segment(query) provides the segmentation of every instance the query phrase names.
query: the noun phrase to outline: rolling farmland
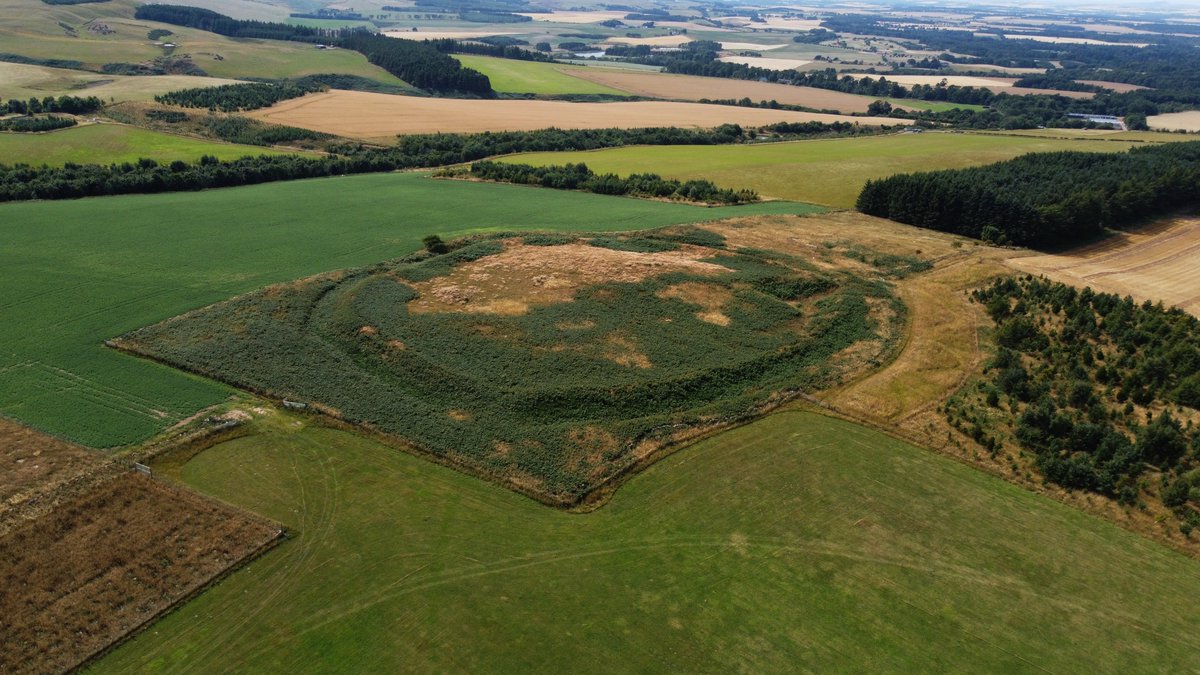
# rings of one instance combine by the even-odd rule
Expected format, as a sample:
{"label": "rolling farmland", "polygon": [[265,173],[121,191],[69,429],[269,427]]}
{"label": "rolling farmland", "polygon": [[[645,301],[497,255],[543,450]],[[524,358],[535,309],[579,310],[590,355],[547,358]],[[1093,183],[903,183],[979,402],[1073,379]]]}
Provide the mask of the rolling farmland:
{"label": "rolling farmland", "polygon": [[629,481],[605,508],[586,515],[557,512],[508,492],[347,433],[307,426],[299,419],[272,413],[257,422],[263,434],[214,447],[181,468],[188,485],[281,521],[300,534],[107,657],[95,671],[498,670],[569,670],[573,672],[875,670],[1150,672],[1200,667],[1193,598],[1200,590],[1200,564],[1094,517],[865,428],[820,416],[783,412],[682,450]]}
{"label": "rolling farmland", "polygon": [[290,182],[201,192],[0,205],[0,218],[9,223],[0,263],[8,272],[0,281],[5,321],[0,328],[0,412],[53,433],[101,448],[138,441],[229,395],[226,387],[106,349],[103,341],[139,327],[266,285],[333,269],[366,264],[406,254],[420,247],[420,238],[434,232],[447,236],[475,230],[523,228],[597,231],[644,228],[756,213],[800,213],[814,210],[802,204],[774,203],[715,209],[505,185],[430,180],[419,174],[384,174]]}
{"label": "rolling farmland", "polygon": [[543,129],[551,126],[568,129],[632,128],[666,126],[709,128],[729,123],[753,126],[787,121],[854,122],[865,124],[902,125],[912,122],[885,118],[859,117],[676,102],[573,103],[564,101],[445,99],[413,97],[340,90],[331,90],[280,103],[270,108],[254,111],[250,116],[268,122],[346,136],[370,139],[384,139],[400,134],[446,132],[471,132]]}
{"label": "rolling farmland", "polygon": [[0,61],[0,90],[5,98],[21,98],[72,95],[95,96],[105,101],[150,101],[157,95],[181,89],[238,83],[238,80],[181,75],[129,76],[104,74],[58,68],[12,63]]}
{"label": "rolling farmland", "polygon": [[228,160],[250,155],[278,155],[287,153],[269,148],[203,140],[152,131],[135,127],[107,123],[84,125],[42,134],[0,134],[0,164],[62,165],[69,162],[84,164],[105,164],[135,162],[143,157],[166,163],[175,160],[194,161],[205,155]]}
{"label": "rolling farmland", "polygon": [[631,147],[582,152],[518,154],[502,161],[541,165],[585,162],[593,171],[618,173],[653,172],[677,179],[706,178],[723,187],[752,188],[762,195],[838,207],[851,207],[866,180],[905,172],[974,166],[1000,161],[1031,152],[1067,150],[1122,152],[1132,146],[1128,141],[1071,140],[960,133],[907,134],[722,147],[699,146]]}

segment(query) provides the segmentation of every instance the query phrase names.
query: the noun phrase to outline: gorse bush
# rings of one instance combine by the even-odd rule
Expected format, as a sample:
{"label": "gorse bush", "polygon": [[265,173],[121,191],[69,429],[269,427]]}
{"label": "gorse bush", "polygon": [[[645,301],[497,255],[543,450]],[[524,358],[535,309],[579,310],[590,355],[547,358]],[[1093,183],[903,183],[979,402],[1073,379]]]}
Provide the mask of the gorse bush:
{"label": "gorse bush", "polygon": [[[473,312],[471,303],[417,311],[410,303],[455,290],[434,284],[463,265],[497,254],[525,238],[529,255],[556,255],[544,247],[585,242],[625,251],[687,246],[671,239],[699,237],[702,230],[685,228],[668,232],[550,241],[542,234],[485,236],[458,242],[428,236],[425,251],[406,260],[325,275],[253,293],[126,335],[120,343],[139,353],[267,395],[310,402],[349,421],[404,438],[431,455],[557,504],[573,503],[638,462],[637,447],[667,443],[680,429],[732,421],[752,414],[779,392],[829,386],[849,367],[842,356],[849,345],[878,337],[867,297],[893,304],[898,322],[904,313],[886,286],[840,274],[818,271],[795,259],[766,252],[733,252],[716,248],[694,254],[727,269],[719,273],[669,272],[637,281],[584,284],[566,301],[530,305],[524,313]],[[697,289],[717,299],[715,307],[689,297]],[[706,320],[705,308],[724,313],[725,321]]]}

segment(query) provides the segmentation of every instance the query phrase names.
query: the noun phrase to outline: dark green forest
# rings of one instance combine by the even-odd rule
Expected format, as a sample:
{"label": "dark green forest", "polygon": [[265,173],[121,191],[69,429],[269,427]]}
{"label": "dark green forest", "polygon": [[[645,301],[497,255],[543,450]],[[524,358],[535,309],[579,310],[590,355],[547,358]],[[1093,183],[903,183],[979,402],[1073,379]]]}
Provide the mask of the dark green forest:
{"label": "dark green forest", "polygon": [[1200,204],[1200,142],[1162,144],[1136,148],[1123,153],[1089,153],[1071,152],[1037,153],[982,167],[896,175],[866,183],[855,205],[861,212],[921,227],[978,238],[997,243],[1042,247],[1071,246],[1096,236],[1106,228],[1123,228],[1149,217]]}
{"label": "dark green forest", "polygon": [[735,205],[759,201],[758,195],[753,190],[736,190],[719,188],[709,180],[691,180],[684,182],[673,179],[666,179],[656,174],[633,174],[623,177],[612,174],[596,174],[583,163],[546,166],[478,161],[466,170],[452,170],[439,174],[448,177],[469,176],[476,179],[538,186],[556,189],[578,190],[600,194],[663,199],[717,205]]}
{"label": "dark green forest", "polygon": [[324,89],[321,85],[311,82],[287,81],[276,83],[245,83],[187,89],[169,92],[155,97],[156,102],[190,108],[205,108],[216,111],[231,112],[266,108],[280,101],[296,98]]}

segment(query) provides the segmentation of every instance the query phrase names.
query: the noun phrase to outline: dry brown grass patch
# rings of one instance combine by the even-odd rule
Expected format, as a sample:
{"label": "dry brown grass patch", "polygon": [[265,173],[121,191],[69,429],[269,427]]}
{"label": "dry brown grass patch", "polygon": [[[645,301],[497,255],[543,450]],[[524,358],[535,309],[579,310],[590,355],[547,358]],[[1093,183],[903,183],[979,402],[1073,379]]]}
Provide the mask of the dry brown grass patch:
{"label": "dry brown grass patch", "polygon": [[621,251],[578,243],[550,246],[531,246],[509,241],[502,252],[457,266],[448,275],[413,284],[420,296],[408,303],[409,312],[463,312],[503,315],[523,315],[535,306],[569,302],[580,288],[608,282],[635,282],[670,272],[710,275],[728,272],[728,268],[699,259],[709,254],[708,250],[698,247],[684,247],[675,251],[648,253]]}
{"label": "dry brown grass patch", "polygon": [[699,282],[685,282],[672,285],[655,294],[659,297],[678,300],[701,307],[696,316],[703,321],[717,325],[726,326],[730,325],[730,318],[722,312],[733,297],[732,291],[727,287],[716,284],[707,284]]}
{"label": "dry brown grass patch", "polygon": [[96,453],[87,449],[47,435],[6,419],[0,417],[0,503],[14,504],[23,501],[32,491],[51,483],[77,475],[100,463],[102,458]]}

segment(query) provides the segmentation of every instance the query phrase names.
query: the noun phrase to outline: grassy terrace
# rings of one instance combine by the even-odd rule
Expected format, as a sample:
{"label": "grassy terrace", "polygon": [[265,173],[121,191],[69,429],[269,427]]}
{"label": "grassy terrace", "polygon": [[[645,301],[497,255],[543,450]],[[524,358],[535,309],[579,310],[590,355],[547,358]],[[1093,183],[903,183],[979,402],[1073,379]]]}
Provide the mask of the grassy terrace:
{"label": "grassy terrace", "polygon": [[212,155],[224,160],[236,159],[248,155],[276,155],[285,153],[268,148],[208,141],[115,124],[98,124],[74,127],[48,133],[34,134],[0,133],[0,164],[62,165],[71,162],[81,164],[110,164],[136,161],[142,157],[165,162],[180,160],[191,162],[205,155]]}

